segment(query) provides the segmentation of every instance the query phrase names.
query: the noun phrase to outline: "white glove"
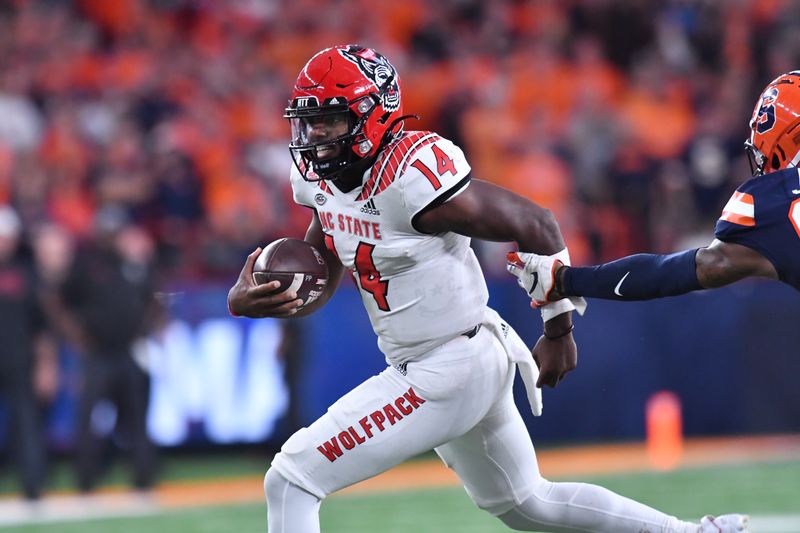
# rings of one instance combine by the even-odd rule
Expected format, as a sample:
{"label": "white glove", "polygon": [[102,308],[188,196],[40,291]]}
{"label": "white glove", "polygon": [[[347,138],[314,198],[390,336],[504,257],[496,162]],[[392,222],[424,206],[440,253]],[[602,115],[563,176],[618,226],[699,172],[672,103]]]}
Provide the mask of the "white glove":
{"label": "white glove", "polygon": [[507,270],[516,277],[518,283],[526,292],[537,306],[543,306],[549,303],[549,298],[555,285],[555,273],[563,263],[554,256],[546,256],[523,252],[512,252],[507,255]]}
{"label": "white glove", "polygon": [[568,252],[566,248],[556,254],[547,256],[523,252],[512,252],[507,255],[507,270],[517,278],[518,283],[531,298],[534,306],[541,308],[543,320],[547,321],[555,316],[576,309],[581,316],[585,311],[587,304],[583,297],[570,297],[553,302],[549,299],[555,286],[555,276],[560,266],[570,264]]}

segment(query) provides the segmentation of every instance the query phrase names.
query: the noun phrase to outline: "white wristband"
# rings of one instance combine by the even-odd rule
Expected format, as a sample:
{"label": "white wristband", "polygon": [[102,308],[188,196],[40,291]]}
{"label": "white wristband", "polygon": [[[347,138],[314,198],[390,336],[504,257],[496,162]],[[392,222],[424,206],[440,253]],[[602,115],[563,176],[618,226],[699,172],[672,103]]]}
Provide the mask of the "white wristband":
{"label": "white wristband", "polygon": [[560,261],[567,266],[571,266],[570,258],[568,248],[565,248],[555,254],[549,256]]}
{"label": "white wristband", "polygon": [[542,307],[541,308],[541,314],[543,322],[546,322],[558,315],[575,310],[576,307],[571,300],[565,298],[548,304]]}

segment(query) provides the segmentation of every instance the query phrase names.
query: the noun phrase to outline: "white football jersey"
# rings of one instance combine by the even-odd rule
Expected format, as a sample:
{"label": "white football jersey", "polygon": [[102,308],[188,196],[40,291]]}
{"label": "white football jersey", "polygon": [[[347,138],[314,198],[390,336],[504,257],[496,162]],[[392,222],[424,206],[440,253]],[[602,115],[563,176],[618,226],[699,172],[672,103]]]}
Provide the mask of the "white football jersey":
{"label": "white football jersey", "polygon": [[359,288],[380,348],[390,362],[396,364],[412,359],[468,330],[482,321],[488,300],[488,292],[480,266],[470,246],[470,238],[455,233],[427,234],[415,229],[415,221],[422,213],[445,202],[464,191],[469,185],[470,168],[461,149],[434,132],[406,132],[384,149],[377,161],[365,174],[363,185],[348,193],[343,193],[330,183],[305,181],[296,168],[292,169],[291,180],[295,201],[316,210],[325,234],[326,245],[351,272]]}

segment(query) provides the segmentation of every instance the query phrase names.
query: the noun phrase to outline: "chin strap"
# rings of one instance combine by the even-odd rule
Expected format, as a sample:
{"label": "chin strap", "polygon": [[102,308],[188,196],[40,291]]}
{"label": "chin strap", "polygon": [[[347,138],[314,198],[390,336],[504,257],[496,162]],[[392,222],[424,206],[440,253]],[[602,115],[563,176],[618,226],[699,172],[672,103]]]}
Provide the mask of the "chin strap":
{"label": "chin strap", "polygon": [[335,178],[328,178],[335,184],[337,188],[346,193],[351,191],[362,184],[364,172],[373,165],[379,152],[377,151],[373,155],[359,160],[345,168]]}
{"label": "chin strap", "polygon": [[395,130],[396,126],[406,119],[413,118],[419,120],[419,116],[415,114],[407,114],[399,117],[393,120],[388,127],[373,155],[361,159],[353,163],[341,171],[334,177],[325,178],[330,180],[343,192],[349,192],[362,184],[364,172],[374,164],[383,148],[391,142],[397,135],[403,131],[402,123],[400,128]]}
{"label": "chin strap", "polygon": [[[394,119],[387,129],[381,142],[381,146],[386,141],[388,136],[394,136],[393,129],[398,123],[411,118],[418,120],[421,118],[419,115],[413,114],[406,114]],[[398,132],[402,131],[402,127]]]}
{"label": "chin strap", "polygon": [[374,164],[382,150],[403,130],[402,126],[395,131],[397,124],[409,118],[413,118],[419,120],[419,116],[415,114],[411,114],[398,117],[391,122],[383,136],[377,148],[372,156],[366,157],[352,164],[341,172],[338,176],[332,179],[335,185],[343,192],[349,192],[362,184],[364,172]]}

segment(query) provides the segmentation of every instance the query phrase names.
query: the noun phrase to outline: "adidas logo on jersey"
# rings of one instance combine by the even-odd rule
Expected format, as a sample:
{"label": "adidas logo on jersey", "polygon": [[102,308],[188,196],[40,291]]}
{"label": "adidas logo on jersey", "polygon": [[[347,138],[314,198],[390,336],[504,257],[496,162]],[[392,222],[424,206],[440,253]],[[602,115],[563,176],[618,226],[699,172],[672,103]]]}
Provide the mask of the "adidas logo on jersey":
{"label": "adidas logo on jersey", "polygon": [[376,216],[380,215],[380,211],[376,207],[373,198],[371,198],[361,207],[360,212],[371,215],[376,215]]}
{"label": "adidas logo on jersey", "polygon": [[504,338],[507,338],[509,330],[509,325],[503,322],[501,322],[500,325],[503,335]]}
{"label": "adidas logo on jersey", "polygon": [[408,375],[407,374],[407,362],[404,362],[394,366],[395,369],[404,376]]}

